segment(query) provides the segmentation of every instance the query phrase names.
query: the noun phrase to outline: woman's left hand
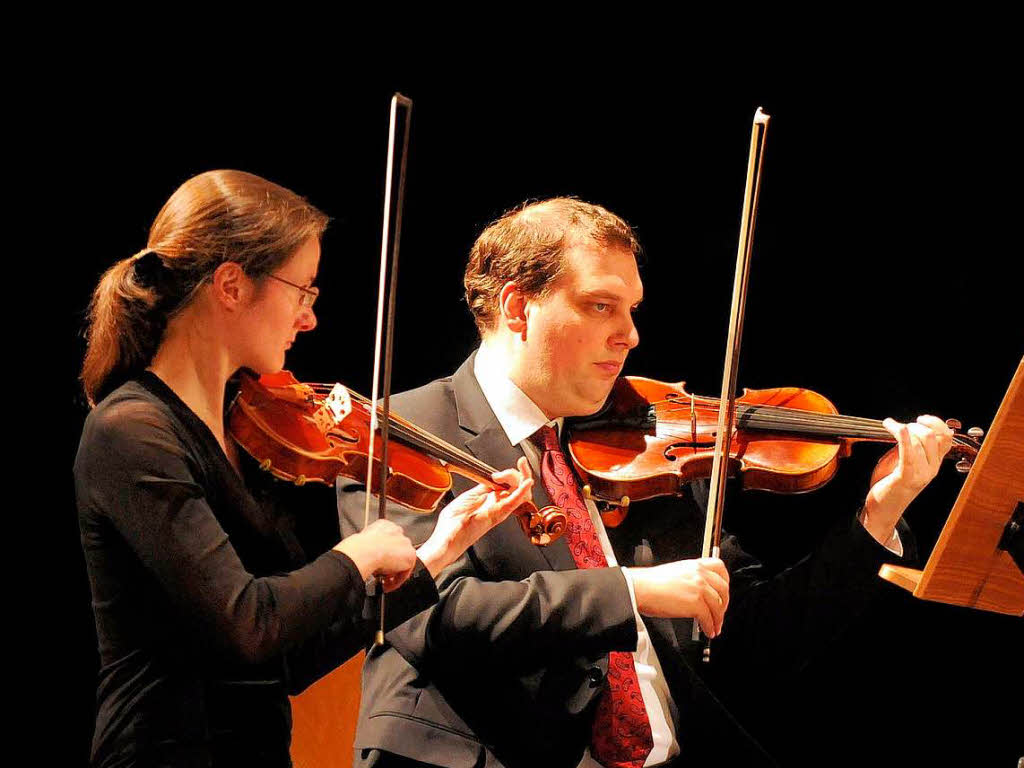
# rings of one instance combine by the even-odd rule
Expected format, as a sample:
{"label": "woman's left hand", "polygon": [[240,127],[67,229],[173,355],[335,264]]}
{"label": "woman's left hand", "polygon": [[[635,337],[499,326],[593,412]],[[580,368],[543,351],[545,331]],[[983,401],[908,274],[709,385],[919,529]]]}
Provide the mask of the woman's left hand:
{"label": "woman's left hand", "polygon": [[494,473],[492,477],[495,483],[508,488],[495,491],[484,485],[477,485],[458,496],[440,512],[437,524],[429,539],[418,548],[417,554],[434,577],[445,567],[460,557],[471,545],[525,502],[530,501],[534,482],[527,458],[521,457],[516,468]]}
{"label": "woman's left hand", "polygon": [[871,477],[871,486],[865,504],[864,525],[876,540],[883,542],[889,539],[896,524],[907,506],[936,475],[952,443],[952,432],[937,416],[923,415],[913,423],[903,424],[887,418],[882,424],[896,439],[897,445],[880,459]]}

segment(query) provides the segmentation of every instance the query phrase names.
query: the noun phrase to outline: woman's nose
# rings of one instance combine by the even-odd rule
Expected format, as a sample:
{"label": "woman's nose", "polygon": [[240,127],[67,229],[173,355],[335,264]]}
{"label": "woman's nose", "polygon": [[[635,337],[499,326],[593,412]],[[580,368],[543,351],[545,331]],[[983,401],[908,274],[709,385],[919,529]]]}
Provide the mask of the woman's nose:
{"label": "woman's nose", "polygon": [[312,308],[302,308],[296,323],[297,329],[301,331],[309,331],[314,329],[317,324],[317,320]]}

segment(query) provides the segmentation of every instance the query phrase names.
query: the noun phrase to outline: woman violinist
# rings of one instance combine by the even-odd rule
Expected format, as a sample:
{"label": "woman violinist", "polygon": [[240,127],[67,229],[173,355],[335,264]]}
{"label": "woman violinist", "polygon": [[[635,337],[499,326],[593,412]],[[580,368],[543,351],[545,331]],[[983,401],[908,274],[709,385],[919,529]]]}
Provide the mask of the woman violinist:
{"label": "woman violinist", "polygon": [[315,328],[313,289],[327,217],[299,196],[257,176],[235,171],[212,171],[187,180],[164,205],[153,224],[145,250],[112,266],[102,277],[92,301],[82,379],[92,410],[85,424],[74,468],[80,530],[92,592],[101,664],[92,763],[99,766],[289,766],[290,710],[287,696],[302,689],[369,643],[375,626],[363,613],[366,579],[377,573],[392,594],[387,613],[389,629],[437,600],[433,576],[530,496],[532,482],[527,465],[494,476],[511,491],[496,496],[480,485],[455,499],[441,514],[433,535],[417,551],[395,523],[380,520],[310,561],[270,496],[261,492],[225,428],[224,413],[231,378],[241,367],[265,374],[283,369],[285,354],[298,333]]}

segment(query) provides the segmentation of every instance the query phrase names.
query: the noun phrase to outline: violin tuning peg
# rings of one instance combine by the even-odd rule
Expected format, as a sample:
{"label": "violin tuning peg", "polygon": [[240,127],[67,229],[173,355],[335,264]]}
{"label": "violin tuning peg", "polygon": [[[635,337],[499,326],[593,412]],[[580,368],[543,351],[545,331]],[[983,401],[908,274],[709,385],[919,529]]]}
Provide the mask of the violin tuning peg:
{"label": "violin tuning peg", "polygon": [[947,427],[954,431],[958,431],[962,428],[962,424],[958,419],[946,419],[945,423]]}
{"label": "violin tuning peg", "polygon": [[978,427],[973,427],[968,430],[968,435],[976,440],[980,440],[984,435],[984,430]]}
{"label": "violin tuning peg", "polygon": [[260,463],[259,468],[264,471],[270,471],[272,464],[271,459],[267,458]]}
{"label": "violin tuning peg", "polygon": [[586,484],[581,489],[584,499],[589,500],[592,498],[592,490],[590,485]]}
{"label": "violin tuning peg", "polygon": [[965,474],[969,472],[972,467],[972,462],[965,458],[961,459],[956,463],[955,468],[959,473]]}
{"label": "violin tuning peg", "polygon": [[300,487],[305,485],[307,481],[307,477],[302,473],[295,478],[294,483],[295,485]]}
{"label": "violin tuning peg", "polygon": [[619,502],[619,506],[624,510],[628,509],[630,503],[630,499],[628,495],[622,496]]}

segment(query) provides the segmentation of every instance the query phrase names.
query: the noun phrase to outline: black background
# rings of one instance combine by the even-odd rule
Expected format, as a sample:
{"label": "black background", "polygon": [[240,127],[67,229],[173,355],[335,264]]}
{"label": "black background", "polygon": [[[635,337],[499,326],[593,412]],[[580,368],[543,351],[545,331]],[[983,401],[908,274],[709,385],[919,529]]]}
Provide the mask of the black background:
{"label": "black background", "polygon": [[[800,385],[819,391],[850,415],[910,419],[925,412],[987,428],[1024,352],[1019,290],[1019,109],[1010,76],[999,69],[965,72],[953,62],[916,64],[872,75],[853,65],[840,75],[807,65],[784,76],[726,77],[711,65],[692,67],[682,79],[657,68],[639,68],[612,80],[601,69],[566,65],[540,77],[527,66],[469,84],[467,65],[429,76],[413,65],[400,77],[369,76],[356,67],[321,85],[276,80],[244,89],[208,78],[175,88],[110,89],[90,76],[77,80],[62,148],[75,158],[72,173],[49,184],[48,201],[82,216],[60,234],[72,242],[58,276],[64,353],[55,378],[63,423],[56,464],[70,467],[86,410],[76,379],[83,349],[82,320],[91,290],[104,268],[144,247],[149,223],[176,186],[197,172],[228,167],[257,173],[303,194],[333,218],[323,242],[317,330],[299,337],[287,364],[304,381],[342,381],[361,391],[369,390],[389,97],[398,88],[414,100],[396,337],[394,385],[396,392],[452,372],[474,346],[476,332],[461,296],[461,274],[470,245],[488,221],[524,199],[568,194],[603,204],[633,224],[646,251],[644,304],[637,319],[641,339],[624,372],[687,383],[691,392],[717,395],[720,384],[751,117],[760,104],[771,116],[739,379],[747,388]],[[1020,725],[1020,620],[918,601],[888,586],[879,606],[785,686],[756,683],[735,707],[743,720],[789,764],[935,765],[966,749],[975,765],[1011,765],[1024,751]],[[95,638],[69,478],[48,525],[62,587],[46,598],[60,618],[59,650],[47,662],[57,694],[49,704],[76,765],[86,762],[94,712]],[[863,444],[827,488],[801,497],[732,494],[725,524],[777,569],[800,557],[835,519],[858,506],[880,448]],[[963,481],[949,465],[906,513],[927,556]]]}

